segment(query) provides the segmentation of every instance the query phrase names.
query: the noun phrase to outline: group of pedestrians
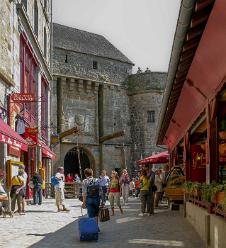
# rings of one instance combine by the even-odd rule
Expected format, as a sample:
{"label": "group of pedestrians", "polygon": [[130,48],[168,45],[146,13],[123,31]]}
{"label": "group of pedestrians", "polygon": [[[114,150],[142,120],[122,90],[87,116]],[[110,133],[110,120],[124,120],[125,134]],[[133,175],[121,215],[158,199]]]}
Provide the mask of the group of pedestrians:
{"label": "group of pedestrians", "polygon": [[[120,197],[122,197],[123,205],[128,205],[129,192],[134,190],[135,196],[140,198],[141,204],[141,211],[140,215],[143,216],[146,212],[151,216],[154,212],[154,208],[158,207],[159,202],[162,198],[166,174],[164,174],[162,170],[156,170],[155,173],[152,169],[152,165],[148,165],[139,172],[135,178],[131,179],[126,169],[123,169],[120,177],[116,171],[112,171],[110,178],[108,176],[105,170],[103,170],[98,178],[93,177],[93,170],[89,168],[85,169],[84,172],[86,178],[82,182],[82,207],[87,209],[88,215],[91,217],[97,217],[99,210],[99,206],[104,207],[108,197],[113,216],[115,213],[115,204],[119,209],[122,214],[123,212]],[[59,167],[55,177],[58,182],[55,186],[55,193],[56,203],[58,211],[69,211],[65,204],[64,191],[64,171],[63,167]]]}
{"label": "group of pedestrians", "polygon": [[159,169],[158,169],[154,172],[152,169],[152,163],[144,168],[143,168],[141,172],[141,175],[138,180],[140,183],[140,187],[139,191],[140,193],[141,207],[141,211],[140,215],[142,216],[146,213],[145,212],[149,214],[150,215],[154,214],[154,208],[158,208],[160,200],[162,200],[163,196],[163,190],[166,185],[167,178],[168,174],[168,167],[166,164],[165,170]]}

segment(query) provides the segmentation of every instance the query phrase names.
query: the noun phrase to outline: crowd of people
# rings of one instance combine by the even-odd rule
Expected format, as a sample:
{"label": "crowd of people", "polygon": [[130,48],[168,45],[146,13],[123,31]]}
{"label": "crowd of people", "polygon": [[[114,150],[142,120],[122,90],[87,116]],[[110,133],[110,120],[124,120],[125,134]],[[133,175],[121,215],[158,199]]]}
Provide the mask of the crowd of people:
{"label": "crowd of people", "polygon": [[[164,170],[158,169],[154,171],[152,169],[152,165],[148,165],[140,171],[138,171],[134,177],[130,177],[126,169],[123,169],[120,176],[116,171],[112,171],[110,177],[107,174],[106,170],[102,170],[99,177],[95,178],[93,175],[93,170],[89,168],[84,170],[85,179],[82,181],[78,174],[73,175],[67,174],[65,178],[63,167],[59,167],[56,174],[52,177],[51,182],[54,188],[56,204],[58,212],[65,211],[69,211],[65,203],[65,183],[75,183],[79,186],[81,186],[81,194],[79,198],[82,202],[82,207],[87,208],[88,216],[91,217],[97,217],[99,212],[99,208],[105,206],[107,200],[109,200],[112,215],[115,215],[115,206],[117,206],[123,215],[123,209],[121,205],[128,206],[129,196],[139,198],[141,203],[141,211],[140,216],[142,216],[146,213],[151,216],[154,212],[154,208],[158,208],[159,202],[163,196],[163,189],[166,183],[166,179],[168,174],[168,166],[166,166]],[[27,174],[23,165],[21,165],[18,170],[18,174],[12,178],[12,184],[10,192],[11,202],[11,208],[12,212],[15,212],[16,204],[17,202],[17,210],[19,214],[25,214],[25,200],[27,180]],[[43,182],[42,178],[37,171],[29,184],[29,187],[33,188],[33,204],[42,205],[42,195],[43,197],[42,186]],[[4,192],[1,192],[1,197],[4,197]],[[1,191],[5,190],[1,186]],[[122,196],[122,205],[120,199]],[[5,197],[7,198],[6,192]]]}
{"label": "crowd of people", "polygon": [[[141,170],[137,172],[136,176],[131,178],[126,169],[123,169],[120,176],[116,171],[112,171],[110,177],[107,174],[106,170],[102,170],[100,176],[96,178],[93,175],[93,170],[89,168],[84,170],[85,178],[84,180],[78,179],[82,186],[82,195],[80,198],[82,202],[82,207],[87,208],[88,216],[91,217],[97,217],[99,212],[99,208],[105,206],[107,199],[109,200],[111,210],[113,216],[115,213],[115,206],[117,206],[123,215],[122,205],[126,206],[128,204],[129,196],[140,198],[141,204],[141,211],[140,216],[142,216],[146,213],[150,215],[154,214],[154,208],[158,208],[159,203],[163,196],[163,189],[165,186],[168,173],[168,166],[166,166],[164,170],[160,169],[153,171],[152,169],[152,165],[148,165]],[[55,185],[56,204],[58,211],[70,211],[65,207],[64,186],[64,182],[71,182],[76,181],[69,173],[64,180],[64,171],[63,167],[59,167],[56,176],[60,183]],[[122,204],[121,203],[120,197],[122,197]],[[76,175],[77,179],[78,175]]]}

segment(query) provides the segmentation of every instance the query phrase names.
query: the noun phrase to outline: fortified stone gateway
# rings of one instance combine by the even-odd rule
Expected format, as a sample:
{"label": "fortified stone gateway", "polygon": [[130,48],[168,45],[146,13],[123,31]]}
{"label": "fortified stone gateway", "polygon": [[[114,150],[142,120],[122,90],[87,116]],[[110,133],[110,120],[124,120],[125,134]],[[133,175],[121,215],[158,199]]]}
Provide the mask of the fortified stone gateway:
{"label": "fortified stone gateway", "polygon": [[[102,36],[58,24],[53,24],[53,75],[54,79],[52,83],[52,114],[51,119],[55,133],[60,133],[72,128],[79,123],[81,132],[77,135],[71,135],[62,139],[60,143],[53,148],[58,155],[59,160],[55,162],[55,168],[60,165],[64,165],[67,173],[79,173],[78,167],[80,161],[82,168],[91,167],[98,174],[100,170],[104,168],[110,173],[111,170],[126,168],[130,171],[134,170],[135,161],[160,149],[154,146],[155,133],[162,97],[163,90],[166,78],[166,73],[159,73],[147,71],[143,73],[132,75],[132,71],[133,63],[108,41]],[[113,134],[124,130],[126,135],[100,143],[100,137]]]}

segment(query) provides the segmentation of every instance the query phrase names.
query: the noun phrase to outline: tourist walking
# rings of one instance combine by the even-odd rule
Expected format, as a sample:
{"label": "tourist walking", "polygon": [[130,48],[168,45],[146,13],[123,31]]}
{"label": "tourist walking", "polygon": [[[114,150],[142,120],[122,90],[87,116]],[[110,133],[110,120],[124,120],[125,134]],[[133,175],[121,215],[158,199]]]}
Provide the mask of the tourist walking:
{"label": "tourist walking", "polygon": [[27,186],[27,182],[28,176],[25,170],[25,166],[24,165],[20,165],[19,167],[20,168],[18,169],[22,171],[22,175],[24,182],[23,189],[22,187],[23,193],[23,195],[21,191],[22,199],[22,213],[25,213],[26,201],[25,199]]}
{"label": "tourist walking", "polygon": [[147,208],[147,212],[150,216],[152,214],[151,203],[150,185],[150,177],[148,177],[147,172],[146,170],[142,170],[140,180],[141,185],[140,192],[141,207],[141,211],[140,216],[144,216],[145,211]]}
{"label": "tourist walking", "polygon": [[42,185],[43,181],[41,175],[37,172],[36,171],[33,177],[33,203],[34,205],[38,204],[41,205],[42,203]]}
{"label": "tourist walking", "polygon": [[135,178],[132,178],[131,182],[130,180],[129,189],[129,195],[135,197]]}
{"label": "tourist walking", "polygon": [[155,174],[153,170],[153,165],[151,164],[147,164],[145,167],[146,173],[147,171],[147,176],[150,180],[149,192],[150,196],[150,213],[153,214],[154,214],[154,200],[156,188],[155,183]]}
{"label": "tourist walking", "polygon": [[23,175],[23,170],[19,169],[18,171],[18,175],[14,176],[11,181],[12,186],[11,187],[10,193],[11,201],[11,209],[13,213],[15,210],[15,206],[17,202],[18,209],[18,213],[20,214],[23,214],[22,209],[22,204],[24,193],[24,189],[23,191],[24,185],[24,179],[22,175]]}
{"label": "tourist walking", "polygon": [[121,214],[123,214],[123,210],[120,203],[120,186],[119,179],[118,175],[116,171],[112,171],[111,176],[111,180],[109,186],[109,200],[112,212],[112,216],[114,216],[114,208],[115,202],[118,207],[119,207]]}
{"label": "tourist walking", "polygon": [[88,217],[93,218],[95,217],[97,222],[98,222],[98,218],[100,202],[100,187],[98,179],[93,177],[93,170],[89,168],[86,168],[84,171],[85,177],[87,177],[83,180],[82,185],[82,191],[83,201],[82,208],[87,208]]}
{"label": "tourist walking", "polygon": [[141,185],[140,180],[140,172],[139,175],[136,176],[135,181],[135,197],[139,198],[137,197],[139,197]]}
{"label": "tourist walking", "polygon": [[99,182],[99,184],[101,188],[101,205],[104,206],[106,202],[106,197],[109,184],[110,180],[108,176],[107,175],[106,170],[102,170],[101,174],[98,180]]}
{"label": "tourist walking", "polygon": [[126,169],[123,169],[122,174],[119,181],[121,186],[121,192],[123,199],[123,204],[126,205],[128,204],[129,190],[130,178]]}
{"label": "tourist walking", "polygon": [[75,183],[81,184],[79,183],[81,183],[81,180],[78,174],[75,174],[74,179]]}
{"label": "tourist walking", "polygon": [[55,176],[55,178],[56,182],[54,186],[55,190],[55,194],[56,204],[58,211],[58,212],[63,211],[70,211],[68,210],[70,209],[66,208],[64,192],[65,192],[65,186],[64,179],[65,181],[64,172],[64,168],[62,167],[58,167],[57,172]]}
{"label": "tourist walking", "polygon": [[154,205],[156,209],[158,207],[159,201],[161,198],[163,186],[162,187],[163,183],[163,179],[161,175],[161,170],[157,170],[156,172],[155,179],[155,185],[157,189],[155,193]]}

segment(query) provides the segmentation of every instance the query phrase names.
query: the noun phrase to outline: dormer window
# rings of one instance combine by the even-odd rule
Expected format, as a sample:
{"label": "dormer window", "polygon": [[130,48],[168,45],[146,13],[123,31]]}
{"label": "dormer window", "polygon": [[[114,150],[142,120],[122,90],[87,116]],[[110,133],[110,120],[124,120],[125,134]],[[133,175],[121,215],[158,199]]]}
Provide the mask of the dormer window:
{"label": "dormer window", "polygon": [[98,69],[98,62],[97,61],[93,61],[93,69]]}

